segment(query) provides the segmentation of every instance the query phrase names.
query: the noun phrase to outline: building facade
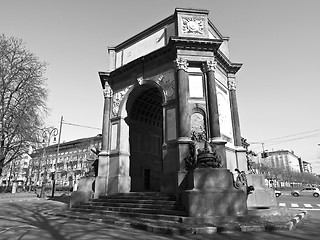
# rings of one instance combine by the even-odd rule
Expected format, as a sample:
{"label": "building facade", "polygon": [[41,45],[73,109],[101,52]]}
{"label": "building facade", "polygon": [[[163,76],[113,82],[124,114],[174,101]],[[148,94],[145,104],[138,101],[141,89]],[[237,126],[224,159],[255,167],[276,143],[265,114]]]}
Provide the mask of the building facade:
{"label": "building facade", "polygon": [[313,173],[312,168],[312,164],[308,162],[304,161],[300,161],[301,163],[301,172],[312,173]]}
{"label": "building facade", "polygon": [[300,167],[301,163],[301,158],[296,155],[295,155],[293,151],[285,150],[277,150],[275,151],[271,151],[267,153],[267,156],[263,161],[266,165],[272,168],[280,168],[286,171],[302,172]]}
{"label": "building facade", "polygon": [[30,173],[29,168],[30,161],[31,159],[30,155],[26,154],[24,154],[24,155],[12,161],[3,168],[2,176],[0,176],[1,185],[0,186],[4,187],[10,185],[10,183],[15,182],[16,182],[18,186],[24,187]]}
{"label": "building facade", "polygon": [[96,154],[91,151],[92,148],[101,149],[101,135],[99,135],[94,137],[79,139],[67,142],[64,142],[59,145],[59,152],[57,156],[58,145],[56,144],[43,148],[37,149],[31,154],[31,158],[29,162],[29,172],[30,170],[29,178],[24,181],[33,186],[40,186],[44,183],[52,184],[52,175],[55,171],[55,165],[57,162],[57,167],[56,186],[72,186],[89,171],[93,163],[97,158]]}

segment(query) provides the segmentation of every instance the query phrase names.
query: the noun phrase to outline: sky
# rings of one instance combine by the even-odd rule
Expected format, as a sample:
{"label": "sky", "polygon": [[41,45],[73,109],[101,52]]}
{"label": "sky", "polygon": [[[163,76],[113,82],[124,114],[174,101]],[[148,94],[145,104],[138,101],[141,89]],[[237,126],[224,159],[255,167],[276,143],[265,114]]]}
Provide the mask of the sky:
{"label": "sky", "polygon": [[320,119],[319,109],[320,97],[319,91],[320,24],[320,0],[267,0],[165,0],[159,1],[149,0],[27,0],[0,0],[0,32],[23,40],[26,47],[43,61],[49,63],[45,74],[49,91],[48,105],[50,112],[45,125],[58,127],[62,115],[64,119],[61,135],[61,141],[68,141],[97,135],[101,132],[103,105],[103,96],[98,71],[107,71],[107,47],[117,45],[171,15],[177,7],[205,9],[210,11],[209,18],[222,34],[229,37],[230,56],[231,62],[244,63],[236,76],[237,84],[237,96],[242,136],[251,144],[250,148],[259,153],[263,148],[269,151],[283,149],[293,151],[295,155],[312,164],[314,172],[320,174]]}

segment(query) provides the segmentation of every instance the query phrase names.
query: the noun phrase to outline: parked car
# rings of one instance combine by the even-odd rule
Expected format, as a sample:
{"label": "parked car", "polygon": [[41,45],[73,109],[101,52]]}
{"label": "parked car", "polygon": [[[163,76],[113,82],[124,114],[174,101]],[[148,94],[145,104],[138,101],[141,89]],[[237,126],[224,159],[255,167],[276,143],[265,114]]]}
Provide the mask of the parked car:
{"label": "parked car", "polygon": [[320,190],[318,188],[314,187],[306,187],[299,190],[295,190],[291,192],[291,195],[295,197],[304,196],[310,196],[319,197],[320,195]]}
{"label": "parked car", "polygon": [[277,190],[275,190],[275,196],[278,197],[281,195],[281,191]]}

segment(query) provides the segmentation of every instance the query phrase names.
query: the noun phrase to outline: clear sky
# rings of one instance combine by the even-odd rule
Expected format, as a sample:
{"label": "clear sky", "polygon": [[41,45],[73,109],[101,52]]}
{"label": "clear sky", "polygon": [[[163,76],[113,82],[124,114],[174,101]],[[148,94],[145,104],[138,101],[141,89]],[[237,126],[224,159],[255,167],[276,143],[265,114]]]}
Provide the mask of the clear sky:
{"label": "clear sky", "polygon": [[[230,36],[230,57],[233,62],[239,62],[244,64],[237,75],[237,93],[242,135],[250,142],[263,143],[268,151],[282,149],[293,150],[296,155],[313,164],[314,171],[320,175],[320,116],[319,112],[320,94],[319,68],[320,46],[320,1],[316,0],[240,0],[159,0],[56,0],[52,1],[44,0],[0,0],[0,32],[6,35],[23,39],[27,48],[49,64],[46,73],[48,88],[50,89],[48,105],[51,110],[46,125],[59,127],[60,116],[64,117],[65,122],[92,127],[86,128],[63,124],[61,139],[67,141],[98,134],[102,124],[103,98],[98,72],[107,70],[107,46],[118,44],[174,13],[175,7],[190,7],[210,10],[209,18],[224,36]],[[259,153],[262,149],[261,144],[251,144],[252,149]],[[278,142],[266,141],[271,139],[278,139]]]}

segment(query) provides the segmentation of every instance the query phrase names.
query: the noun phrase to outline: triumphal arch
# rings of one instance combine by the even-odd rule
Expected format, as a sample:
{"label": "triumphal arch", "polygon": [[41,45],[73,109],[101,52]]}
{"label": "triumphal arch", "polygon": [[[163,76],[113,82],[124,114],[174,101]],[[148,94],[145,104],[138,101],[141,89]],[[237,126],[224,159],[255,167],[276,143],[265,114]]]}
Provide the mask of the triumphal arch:
{"label": "triumphal arch", "polygon": [[225,199],[229,199],[234,204],[232,211],[241,212],[245,206],[245,196],[242,190],[234,186],[233,177],[234,170],[247,171],[245,150],[241,145],[240,125],[237,105],[235,76],[242,64],[233,62],[229,59],[228,38],[223,36],[208,18],[209,11],[205,10],[179,8],[170,16],[117,46],[108,48],[108,70],[99,74],[104,93],[103,132],[102,148],[99,157],[99,167],[95,185],[95,197],[126,192],[141,192],[146,191],[172,193],[188,208],[191,216],[193,205],[203,205],[206,211]]}

